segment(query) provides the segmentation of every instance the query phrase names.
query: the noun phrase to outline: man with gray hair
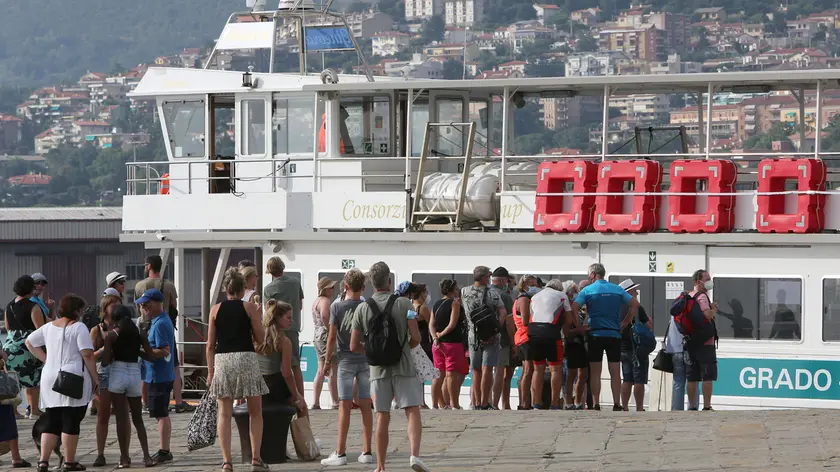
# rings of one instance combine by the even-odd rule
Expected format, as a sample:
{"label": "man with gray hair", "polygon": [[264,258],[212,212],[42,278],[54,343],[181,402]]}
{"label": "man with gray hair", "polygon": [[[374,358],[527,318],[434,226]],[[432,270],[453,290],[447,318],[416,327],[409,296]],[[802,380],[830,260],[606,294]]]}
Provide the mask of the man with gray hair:
{"label": "man with gray hair", "polygon": [[500,327],[504,327],[507,316],[507,312],[503,300],[497,292],[489,288],[491,272],[487,266],[477,266],[473,272],[474,283],[463,288],[461,292],[461,301],[467,315],[469,329],[468,332],[474,396],[473,400],[474,410],[495,410],[492,404],[493,371],[499,362],[501,337],[499,333],[487,339],[479,339],[478,330],[476,323],[477,315],[491,312],[498,315],[498,323]]}
{"label": "man with gray hair", "polygon": [[[593,409],[600,410],[601,377],[603,357],[606,352],[611,380],[611,389],[614,406],[612,411],[623,411],[620,402],[621,381],[620,370],[621,346],[621,331],[628,326],[637,313],[639,303],[623,289],[617,285],[604,280],[606,273],[604,266],[598,262],[589,266],[587,273],[590,284],[581,290],[571,307],[573,319],[578,319],[581,307],[585,305],[587,309],[589,333],[588,350],[591,388],[594,404]],[[625,318],[621,318],[622,308],[629,304]]]}
{"label": "man with gray hair", "polygon": [[[372,352],[367,351],[364,341],[373,337],[389,346],[387,334],[371,332],[372,326],[380,326],[384,323],[393,328],[402,347],[402,354],[391,365],[370,365],[370,385],[376,413],[376,458],[379,471],[384,471],[388,445],[391,403],[395,399],[397,408],[404,409],[408,422],[408,437],[410,445],[410,466],[414,471],[425,472],[429,470],[419,458],[422,428],[420,408],[424,401],[422,385],[418,381],[411,349],[420,344],[420,334],[412,302],[406,298],[393,295],[389,267],[385,262],[377,262],[371,267],[368,275],[375,290],[371,298],[357,307],[353,315],[350,351],[366,355],[370,361]],[[390,317],[383,322],[381,317]]]}

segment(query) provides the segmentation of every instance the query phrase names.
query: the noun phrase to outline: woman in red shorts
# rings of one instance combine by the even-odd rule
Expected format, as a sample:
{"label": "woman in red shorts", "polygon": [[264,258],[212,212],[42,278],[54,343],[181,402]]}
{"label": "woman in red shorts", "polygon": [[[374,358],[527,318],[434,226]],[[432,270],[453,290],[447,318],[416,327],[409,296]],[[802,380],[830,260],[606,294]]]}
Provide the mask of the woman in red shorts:
{"label": "woman in red shorts", "polygon": [[442,395],[449,398],[449,408],[454,409],[461,409],[459,402],[460,391],[465,377],[469,371],[469,367],[466,361],[464,345],[466,341],[465,313],[459,299],[460,289],[456,281],[452,279],[445,279],[440,282],[441,292],[444,298],[436,302],[433,307],[429,327],[433,342],[433,355],[434,365],[440,372],[440,377],[443,381],[443,387],[448,395]]}
{"label": "woman in red shorts", "polygon": [[[533,357],[529,351],[528,338],[528,321],[530,317],[530,297],[539,291],[537,279],[534,275],[523,275],[516,287],[518,294],[513,307],[513,317],[516,330],[514,337],[514,343],[517,347],[522,363],[523,370],[518,383],[520,405],[518,406],[519,410],[531,410],[531,385],[534,368]],[[522,314],[528,315],[523,319]]]}

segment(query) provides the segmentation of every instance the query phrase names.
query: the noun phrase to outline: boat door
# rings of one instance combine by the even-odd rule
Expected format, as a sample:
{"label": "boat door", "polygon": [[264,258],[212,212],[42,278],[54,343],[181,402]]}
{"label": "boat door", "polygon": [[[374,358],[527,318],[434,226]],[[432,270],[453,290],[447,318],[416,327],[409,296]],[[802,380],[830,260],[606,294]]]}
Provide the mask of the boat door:
{"label": "boat door", "polygon": [[[467,142],[468,127],[463,126],[444,126],[432,128],[429,156],[434,157],[441,157],[440,171],[447,173],[460,173],[463,168],[463,160],[454,158],[464,158]],[[430,121],[434,123],[467,123],[469,116],[469,93],[452,90],[430,91]]]}
{"label": "boat door", "polygon": [[271,192],[273,187],[273,163],[271,159],[272,134],[268,125],[271,121],[271,93],[237,93],[234,121],[235,125],[235,150],[236,160],[233,171],[236,184],[236,192]]}

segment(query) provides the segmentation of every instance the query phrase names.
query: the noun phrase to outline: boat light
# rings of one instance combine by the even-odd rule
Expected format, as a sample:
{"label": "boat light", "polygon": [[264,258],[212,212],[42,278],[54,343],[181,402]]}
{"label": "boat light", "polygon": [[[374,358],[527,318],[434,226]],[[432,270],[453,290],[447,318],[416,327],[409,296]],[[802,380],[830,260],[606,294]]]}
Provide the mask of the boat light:
{"label": "boat light", "polygon": [[254,68],[253,66],[248,66],[248,70],[242,76],[242,86],[246,88],[254,88],[253,76],[252,72]]}

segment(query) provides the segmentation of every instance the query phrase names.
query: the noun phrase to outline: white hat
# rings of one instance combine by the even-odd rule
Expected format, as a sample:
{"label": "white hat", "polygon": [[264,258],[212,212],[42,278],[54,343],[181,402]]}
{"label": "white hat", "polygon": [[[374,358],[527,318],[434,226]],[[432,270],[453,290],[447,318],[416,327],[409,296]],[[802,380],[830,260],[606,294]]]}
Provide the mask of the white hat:
{"label": "white hat", "polygon": [[119,291],[112,287],[108,287],[103,293],[103,296],[113,296],[121,298]]}
{"label": "white hat", "polygon": [[628,278],[623,281],[619,284],[620,287],[626,291],[629,291],[637,288],[641,285],[639,284],[634,283],[632,279]]}
{"label": "white hat", "polygon": [[106,276],[106,284],[109,288],[118,281],[123,280],[123,281],[127,279],[126,275],[116,271],[111,273]]}

